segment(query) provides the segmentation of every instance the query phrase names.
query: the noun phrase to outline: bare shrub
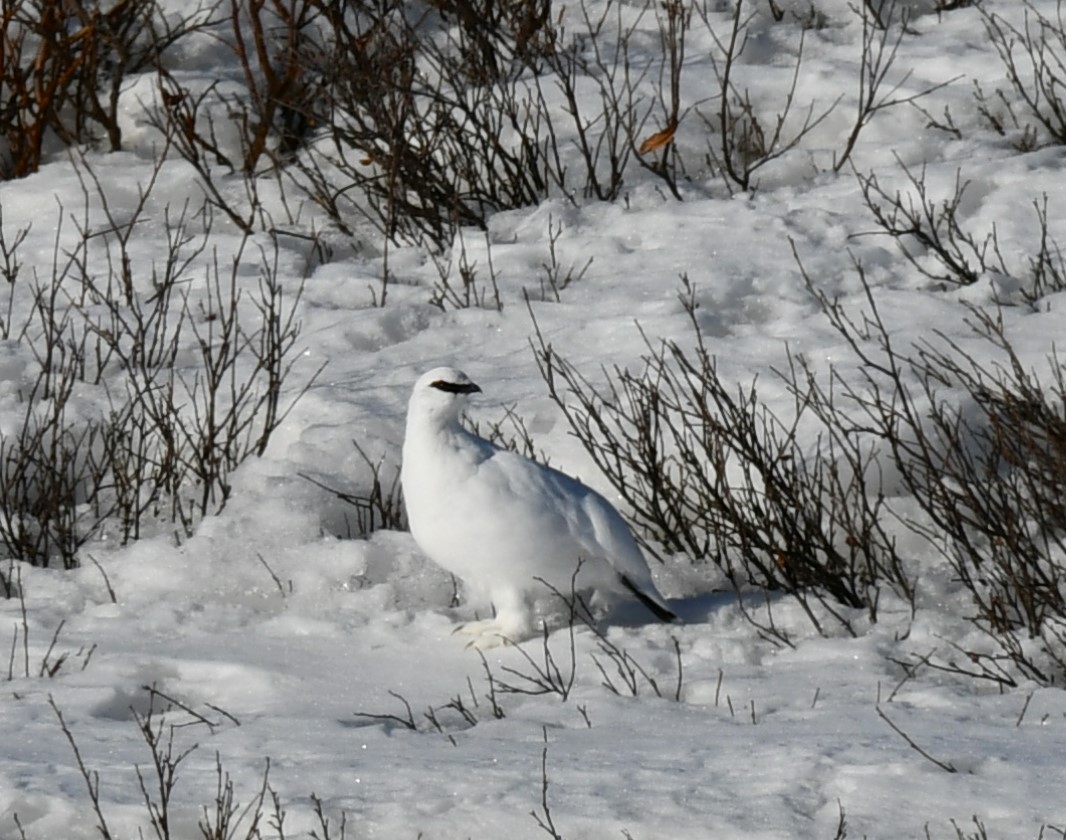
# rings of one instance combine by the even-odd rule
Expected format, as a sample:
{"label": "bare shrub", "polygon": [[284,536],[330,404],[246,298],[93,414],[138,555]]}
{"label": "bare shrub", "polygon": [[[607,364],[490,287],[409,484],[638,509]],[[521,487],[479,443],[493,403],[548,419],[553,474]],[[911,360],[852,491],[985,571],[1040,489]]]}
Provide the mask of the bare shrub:
{"label": "bare shrub", "polygon": [[[804,366],[798,362],[781,375],[795,399],[795,415],[785,420],[773,414],[759,399],[756,384],[736,389],[719,377],[716,362],[703,343],[690,286],[683,298],[692,319],[694,348],[690,351],[671,341],[648,346],[640,373],[618,368],[608,371],[606,389],[598,390],[538,335],[534,348],[550,394],[593,459],[623,499],[643,533],[643,545],[651,551],[683,552],[718,565],[737,589],[752,586],[794,594],[819,632],[827,615],[847,631],[854,633],[849,609],[860,609],[876,620],[880,593],[885,586],[912,602],[913,585],[882,522],[884,497],[866,492],[881,479],[870,452],[841,431],[831,391],[824,390]],[[763,630],[781,642],[788,639],[771,621]],[[810,446],[798,442],[803,428],[816,428]]]}
{"label": "bare shrub", "polygon": [[541,830],[554,840],[563,840],[563,836],[559,832],[554,822],[549,804],[548,743],[547,725],[542,727],[543,746],[541,756],[541,777],[539,811],[535,808],[529,813]]}
{"label": "bare shrub", "polygon": [[[388,694],[400,702],[404,710],[403,714],[360,712],[354,713],[358,717],[382,723],[388,726],[399,726],[411,732],[431,732],[446,736],[453,745],[457,744],[452,733],[476,726],[482,721],[483,709],[472,682],[468,677],[466,689],[469,695],[469,703],[461,692],[442,704],[428,706],[417,720],[410,704],[406,697],[389,689]],[[483,656],[482,661],[488,682],[488,692],[481,698],[489,701],[489,712],[494,720],[503,719],[506,715],[498,703],[496,695],[499,685]]]}
{"label": "bare shrub", "polygon": [[561,302],[561,293],[574,283],[581,281],[594,261],[594,257],[589,257],[580,268],[573,263],[564,269],[559,256],[557,246],[564,230],[562,222],[555,224],[550,214],[547,227],[548,245],[548,259],[540,265],[542,270],[539,276],[539,299],[543,301],[551,299],[557,302]]}
{"label": "bare shrub", "polygon": [[[1053,143],[1066,143],[1066,98],[1062,95],[1066,81],[1066,26],[1061,3],[1056,3],[1053,17],[1047,17],[1028,0],[1023,0],[1024,13],[1021,28],[1016,27],[999,14],[978,6],[989,40],[1002,62],[1014,99]],[[1015,124],[1023,129],[1025,139],[1032,144],[1036,138],[1035,131],[1028,125],[1020,125],[1006,96],[996,92]]]}
{"label": "bare shrub", "polygon": [[0,207],[0,276],[7,285],[7,304],[0,318],[0,339],[5,340],[11,339],[13,310],[16,291],[16,284],[22,273],[23,266],[19,258],[19,248],[30,232],[30,226],[23,227],[11,234],[4,228],[3,211]]}
{"label": "bare shrub", "polygon": [[248,95],[248,107],[235,109],[245,141],[241,169],[247,174],[256,173],[264,156],[285,161],[303,145],[314,122],[319,80],[319,56],[312,37],[319,12],[315,0],[298,0],[294,3],[277,0],[230,0],[233,46],[245,83]]}
{"label": "bare shrub", "polygon": [[403,506],[399,466],[394,462],[390,462],[385,455],[373,460],[359,444],[352,441],[357,453],[370,472],[369,487],[351,491],[334,488],[311,476],[301,473],[301,477],[345,503],[352,505],[354,509],[354,523],[345,515],[346,537],[362,537],[382,529],[403,531],[408,529],[406,514]]}
{"label": "bare shrub", "polygon": [[[89,278],[84,279],[95,305],[104,307],[107,319],[94,325],[101,342],[122,364],[127,373],[125,386],[132,422],[127,423],[118,489],[129,489],[123,532],[126,538],[139,536],[140,519],[149,507],[162,501],[169,506],[168,517],[190,535],[200,517],[223,508],[230,495],[229,474],[248,457],[263,454],[271,435],[316,377],[317,372],[291,400],[283,400],[283,388],[293,365],[292,351],[301,327],[294,317],[303,286],[289,296],[283,290],[277,275],[278,241],[256,246],[260,271],[256,288],[249,294],[240,279],[251,240],[245,237],[226,265],[214,255],[205,269],[205,284],[199,295],[177,284],[179,279],[170,269],[185,262],[180,254],[189,241],[179,235],[162,274],[154,277],[152,295],[140,294],[124,307]],[[195,350],[195,362],[185,370],[174,364],[176,353],[187,352],[190,341]]]}
{"label": "bare shrub", "polygon": [[51,639],[37,666],[31,668],[30,643],[30,630],[21,568],[11,558],[6,571],[0,571],[0,584],[5,598],[18,598],[20,618],[14,625],[8,657],[6,680],[11,682],[17,679],[29,679],[33,677],[53,679],[59,675],[65,667],[69,670],[80,662],[78,669],[84,671],[88,666],[96,650],[96,644],[80,647],[76,650],[56,650],[66,621],[61,619],[52,632]]}
{"label": "bare shrub", "polygon": [[33,302],[30,315],[17,334],[18,342],[27,344],[35,359],[27,389],[23,392],[21,416],[11,432],[0,432],[0,542],[11,557],[46,567],[55,559],[65,568],[75,567],[78,549],[98,532],[115,509],[106,487],[109,476],[108,462],[117,431],[125,421],[124,413],[84,420],[75,406],[75,389],[86,379],[89,351],[89,332],[64,304],[63,283],[75,274],[87,241],[61,255],[59,244],[63,224],[58,225],[51,276],[18,289]]}
{"label": "bare shrub", "polygon": [[0,21],[0,90],[5,106],[0,112],[0,134],[8,143],[9,159],[0,166],[0,178],[21,177],[37,170],[52,138],[63,147],[102,140],[110,151],[120,149],[119,96],[132,75],[159,62],[167,49],[181,36],[199,27],[210,17],[210,9],[202,4],[188,10],[176,23],[167,19],[154,0],[126,0],[109,5],[85,0],[13,0],[5,5]]}
{"label": "bare shrub", "polygon": [[[661,129],[644,141],[637,150],[635,159],[639,165],[658,176],[677,200],[682,198],[677,181],[685,172],[683,158],[673,140],[676,132],[690,109],[682,106],[682,77],[685,59],[686,37],[693,15],[693,5],[687,5],[681,0],[668,0],[655,6],[661,54],[656,60],[659,66],[656,88],[657,109],[660,113]],[[634,127],[630,128],[630,145],[635,144]]]}
{"label": "bare shrub", "polygon": [[[231,493],[229,474],[247,458],[262,455],[272,434],[317,374],[289,398],[284,395],[300,330],[296,315],[303,283],[286,292],[278,275],[278,239],[257,242],[243,236],[229,260],[206,252],[212,229],[210,212],[202,209],[195,226],[188,206],[174,214],[164,209],[164,252],[148,269],[132,257],[131,232],[142,223],[154,178],[143,186],[138,204],[118,218],[93,170],[83,162],[79,168],[86,205],[85,216],[74,218],[73,245],[64,226],[65,210],[60,206],[51,273],[17,289],[33,301],[30,319],[16,333],[36,359],[20,422],[0,439],[0,541],[12,557],[38,565],[77,566],[79,548],[107,528],[116,528],[121,542],[140,537],[146,521],[173,521],[189,536],[202,516],[222,509]],[[9,264],[17,262],[17,241],[4,247]],[[259,279],[249,282],[243,276],[249,264],[259,266]],[[110,407],[85,411],[84,397]],[[204,282],[193,285],[188,274],[199,271]],[[98,216],[87,213],[90,200],[99,206]]]}
{"label": "bare shrub", "polygon": [[[216,82],[196,90],[182,85],[170,71],[160,65],[157,70],[160,105],[148,111],[146,121],[163,135],[164,147],[157,153],[160,160],[174,151],[194,168],[206,201],[213,210],[221,212],[242,234],[251,235],[260,230],[276,233],[279,225],[264,203],[261,193],[260,173],[243,168],[242,161],[266,154],[267,149],[252,152],[252,145],[260,140],[259,127],[265,124],[253,117],[244,99],[220,94]],[[220,112],[225,114],[226,123],[234,117],[239,128],[235,149],[220,136],[217,119]],[[293,223],[297,214],[289,207],[283,188],[278,191],[281,206],[286,214],[286,222]],[[268,169],[280,181],[280,173]]]}
{"label": "bare shrub", "polygon": [[998,135],[1010,138],[1011,145],[1020,152],[1028,152],[1038,147],[1038,132],[1033,124],[1019,120],[1015,107],[1002,89],[997,89],[993,97],[987,96],[979,83],[974,80],[974,98],[978,113],[989,127]]}
{"label": "bare shrub", "polygon": [[870,1],[857,8],[852,7],[862,23],[856,117],[842,149],[833,156],[833,172],[840,172],[850,159],[862,130],[881,112],[900,105],[911,104],[950,84],[954,79],[924,88],[916,93],[906,94],[901,92],[914,73],[910,69],[890,85],[888,80],[896,61],[900,45],[908,30],[909,13],[894,2],[881,2],[875,9]]}
{"label": "bare shrub", "polygon": [[[492,261],[491,243],[488,234],[484,234],[485,265],[481,267],[476,259],[472,259],[468,252],[464,230],[458,229],[456,236],[456,243],[446,255],[431,255],[438,275],[438,280],[434,285],[429,302],[440,309],[491,308],[502,312],[503,304],[496,274]],[[487,274],[487,283],[482,277]]]}
{"label": "bare shrub", "polygon": [[924,276],[939,283],[954,286],[972,285],[991,273],[1017,279],[1017,296],[1034,307],[1045,296],[1066,288],[1066,268],[1058,242],[1049,235],[1047,194],[1033,203],[1040,239],[1031,246],[1034,254],[1027,259],[1027,271],[1009,268],[1000,250],[998,235],[995,227],[983,235],[976,233],[967,226],[961,209],[969,182],[962,180],[961,172],[956,172],[950,195],[937,199],[928,186],[926,167],[913,171],[896,158],[906,181],[905,190],[885,188],[876,174],[857,174],[864,201],[882,235],[891,236],[902,255]]}
{"label": "bare shrub", "polygon": [[[753,33],[752,23],[759,13],[743,0],[734,3],[727,36],[719,36],[710,15],[712,8],[708,3],[697,7],[717,46],[711,57],[716,82],[715,111],[701,104],[696,110],[710,133],[706,154],[707,164],[731,192],[757,189],[759,169],[802,148],[806,139],[841,103],[843,96],[821,105],[814,100],[803,104],[796,100],[803,66],[806,32],[824,25],[824,16],[812,7],[804,18],[792,12],[799,29],[789,83],[786,88],[770,92],[777,104],[771,108],[753,94],[744,77],[744,54]],[[898,51],[905,36],[910,35],[908,10],[894,0],[852,4],[851,9],[861,20],[862,33],[859,47],[857,89],[855,93],[855,116],[839,150],[833,150],[831,170],[838,173],[850,162],[862,131],[879,115],[898,106],[911,105],[956,80],[927,85],[912,93],[905,90],[913,71],[894,74]],[[784,9],[771,2],[769,11],[776,22],[784,18]]]}
{"label": "bare shrub", "polygon": [[[647,4],[633,16],[610,4],[595,10],[583,2],[575,9],[576,31],[566,31],[561,14],[554,18],[547,3],[437,3],[423,11],[387,0],[349,12],[322,6],[327,69],[325,132],[297,162],[301,186],[344,232],[355,237],[358,221],[366,222],[390,243],[419,243],[439,253],[453,247],[456,230],[485,227],[488,215],[499,210],[532,205],[556,191],[574,201],[577,192],[602,200],[616,200],[633,161],[663,181],[676,198],[684,164],[671,139],[688,111],[681,92],[686,36],[693,8],[685,3]],[[630,43],[644,19],[656,15],[660,49],[640,58]],[[643,137],[651,121],[657,129],[651,137]]]}
{"label": "bare shrub", "polygon": [[[425,243],[438,252],[449,247],[455,229],[466,225],[484,229],[489,212],[537,203],[547,192],[546,166],[538,132],[540,118],[530,107],[525,85],[515,71],[550,46],[547,15],[538,10],[540,4],[439,4],[439,10],[419,11],[407,4],[391,1],[362,5],[355,14],[322,2],[319,9],[330,31],[323,66],[328,71],[325,124],[327,135],[300,164],[309,195],[344,229],[351,230],[351,218],[365,219],[389,241]],[[452,14],[460,25],[447,25]]]}
{"label": "bare shrub", "polygon": [[[876,621],[881,594],[889,590],[915,610],[918,603],[914,571],[904,565],[884,521],[895,513],[887,504],[880,471],[889,464],[924,515],[904,518],[902,523],[937,548],[974,607],[970,620],[988,641],[926,660],[932,666],[1010,686],[1025,678],[1052,685],[1066,677],[1066,435],[1066,366],[1053,354],[1043,379],[1026,368],[1009,343],[1000,312],[971,308],[971,327],[1000,361],[982,362],[962,345],[942,335],[902,351],[893,344],[859,264],[869,310],[857,321],[821,292],[803,271],[806,284],[855,356],[859,379],[836,368],[821,376],[797,356],[779,375],[795,401],[787,421],[769,411],[759,398],[757,386],[735,387],[722,380],[700,334],[691,288],[684,297],[693,322],[692,350],[671,341],[648,345],[640,372],[617,368],[605,371],[606,385],[597,389],[538,334],[534,347],[548,391],[595,462],[628,505],[649,551],[681,552],[715,563],[738,589],[751,585],[792,594],[821,633],[827,616],[852,633],[856,609]],[[770,616],[761,631],[780,642],[789,641]],[[1032,263],[1050,260],[1046,243]]]}
{"label": "bare shrub", "polygon": [[804,137],[816,128],[835,108],[839,99],[818,111],[812,101],[796,119],[793,115],[798,81],[803,58],[805,31],[801,30],[791,81],[775,116],[768,120],[751,97],[751,91],[738,79],[740,63],[750,37],[750,23],[756,12],[747,10],[744,0],[736,0],[728,33],[723,39],[717,33],[706,6],[701,7],[701,15],[716,44],[717,53],[711,55],[718,89],[717,110],[709,114],[702,109],[696,110],[712,134],[707,146],[707,161],[729,190],[747,191],[757,186],[756,173],[765,166],[798,148]]}
{"label": "bare shrub", "polygon": [[[960,208],[968,183],[957,173],[951,195],[938,201],[930,196],[926,181],[926,170],[924,166],[916,173],[896,158],[908,184],[907,192],[887,191],[875,174],[857,175],[865,203],[881,231],[894,239],[902,255],[922,274],[932,280],[953,285],[971,285],[985,272],[992,268],[1008,274],[999,251],[998,240],[994,230],[983,237],[977,236],[963,228]],[[920,245],[922,250],[914,249],[914,244]],[[927,255],[931,258],[928,262],[922,258]]]}
{"label": "bare shrub", "polygon": [[[655,676],[622,646],[610,640],[578,587],[581,565],[578,561],[566,593],[543,580],[537,579],[562,609],[562,628],[555,632],[547,620],[542,620],[539,647],[519,644],[512,639],[502,639],[522,658],[519,666],[500,664],[496,674],[483,653],[478,651],[485,680],[485,690],[480,696],[471,679],[467,678],[469,701],[459,693],[443,704],[429,706],[422,715],[429,727],[416,718],[411,705],[403,695],[391,690],[387,693],[403,705],[403,713],[355,712],[359,717],[416,732],[432,731],[450,738],[453,731],[473,727],[488,719],[499,720],[508,716],[500,701],[507,696],[554,697],[564,703],[571,699],[578,675],[577,633],[588,630],[595,640],[597,650],[588,655],[601,678],[601,687],[617,696],[636,697],[649,689],[656,697],[681,701],[683,668],[679,641],[672,639],[677,670],[673,691],[666,695]],[[591,727],[586,708],[578,705],[578,710],[587,726]]]}
{"label": "bare shrub", "polygon": [[1022,296],[1031,306],[1036,307],[1039,301],[1048,295],[1066,290],[1066,262],[1057,241],[1048,235],[1048,198],[1045,193],[1040,201],[1033,201],[1040,233],[1040,238],[1035,256],[1029,257],[1029,279],[1021,289]]}
{"label": "bare shrub", "polygon": [[[77,413],[69,410],[76,379],[72,368],[65,364],[57,377],[40,375],[27,398],[21,422],[15,434],[0,434],[0,542],[10,557],[47,567],[56,558],[64,568],[76,567],[79,548],[97,533],[112,512],[105,490],[108,478],[107,458],[112,429],[107,418],[86,423],[75,420]],[[41,385],[47,379],[55,390],[45,394]]]}
{"label": "bare shrub", "polygon": [[[219,35],[233,51],[242,84],[238,93],[216,83],[197,86],[184,85],[161,61],[155,64],[161,106],[149,113],[149,122],[165,136],[170,147],[195,168],[208,201],[246,234],[258,229],[274,231],[276,223],[260,198],[259,176],[269,172],[278,184],[277,194],[291,225],[299,214],[289,207],[280,170],[306,144],[317,121],[322,80],[317,2],[310,0],[288,3],[277,0],[230,0],[226,4],[228,33],[219,28],[221,20],[213,21]],[[232,193],[229,174],[239,174],[240,193]],[[235,135],[236,148],[220,138]]]}
{"label": "bare shrub", "polygon": [[[205,726],[212,735],[220,724],[207,715],[219,712],[230,723],[239,724],[235,717],[212,705],[209,713],[202,713],[149,686],[143,686],[148,702],[146,712],[131,709],[134,724],[149,753],[149,762],[144,769],[139,765],[134,766],[148,824],[138,828],[139,836],[153,836],[158,840],[172,840],[177,836],[171,813],[171,805],[179,780],[179,772],[184,762],[200,747],[196,742],[183,748],[178,737],[189,727]],[[284,813],[279,796],[269,783],[270,762],[267,758],[259,789],[243,805],[237,801],[233,780],[223,766],[220,754],[215,753],[216,785],[211,804],[202,805],[202,815],[197,824],[203,840],[262,840],[264,835],[259,826],[269,824],[283,838]],[[95,821],[95,828],[103,840],[115,839],[102,808],[99,773],[86,764],[71,728],[53,697],[49,696],[49,703],[62,733],[70,747],[78,770],[86,786]]]}
{"label": "bare shrub", "polygon": [[1015,686],[1019,677],[1050,685],[1066,677],[1066,508],[1063,503],[1066,486],[1066,367],[1054,355],[1049,361],[1050,376],[1042,381],[1024,366],[1012,348],[999,314],[972,308],[970,325],[1001,361],[984,363],[958,343],[941,336],[904,351],[894,345],[861,268],[856,266],[867,294],[867,311],[856,321],[807,281],[829,319],[859,359],[862,386],[840,382],[841,397],[861,411],[850,430],[876,437],[925,516],[905,523],[939,550],[975,607],[970,621],[988,639],[988,647],[960,649],[946,658],[929,658],[931,666]]}
{"label": "bare shrub", "polygon": [[[569,34],[560,28],[556,35],[557,48],[544,56],[553,84],[562,100],[562,109],[569,118],[569,125],[550,117],[549,92],[538,80],[537,105],[545,117],[542,123],[551,164],[548,170],[552,183],[568,197],[580,187],[581,196],[612,202],[622,194],[625,177],[637,141],[654,108],[636,93],[648,70],[631,67],[629,44],[644,17],[643,11],[628,22],[624,22],[621,8],[604,4],[597,16],[583,1],[580,5],[580,30]],[[583,94],[586,85],[591,85],[596,97],[589,107]],[[570,153],[577,155],[576,173],[566,163]],[[573,131],[569,143],[560,143],[560,137],[567,128]],[[663,130],[672,136],[678,125],[670,126],[669,120]],[[665,41],[678,49],[683,42],[669,38]],[[608,34],[613,27],[614,38]]]}

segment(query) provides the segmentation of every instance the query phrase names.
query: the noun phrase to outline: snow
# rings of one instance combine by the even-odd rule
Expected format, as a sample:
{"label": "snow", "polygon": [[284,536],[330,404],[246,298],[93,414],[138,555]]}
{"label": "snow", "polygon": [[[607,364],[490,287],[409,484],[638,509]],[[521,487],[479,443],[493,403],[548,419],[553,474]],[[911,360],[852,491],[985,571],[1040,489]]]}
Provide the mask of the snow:
{"label": "snow", "polygon": [[[693,179],[679,203],[639,169],[616,203],[547,201],[492,216],[487,236],[464,230],[463,242],[487,289],[489,247],[503,306],[443,310],[428,303],[439,274],[423,248],[392,247],[387,304],[379,308],[383,254],[369,234],[361,251],[336,238],[331,259],[320,259],[295,237],[279,237],[278,276],[290,296],[303,284],[290,397],[326,365],[272,437],[267,451],[234,472],[229,503],[186,536],[161,525],[124,547],[108,532],[82,548],[80,569],[0,565],[23,586],[24,598],[0,599],[0,646],[12,665],[0,668],[0,839],[100,837],[85,780],[50,702],[59,709],[93,779],[113,838],[154,837],[136,767],[156,802],[152,758],[138,722],[148,714],[181,755],[167,830],[175,840],[202,836],[197,822],[216,807],[219,762],[241,807],[258,795],[266,768],[284,814],[284,837],[322,836],[311,796],[318,797],[336,839],[343,814],[349,838],[519,838],[548,836],[538,817],[566,838],[834,838],[843,812],[848,837],[936,837],[1048,837],[1066,834],[1066,693],[1023,680],[1011,691],[907,662],[983,642],[939,553],[900,527],[893,531],[923,577],[918,612],[886,598],[876,625],[854,616],[859,635],[819,637],[794,599],[773,596],[771,616],[795,646],[777,646],[749,622],[719,573],[679,555],[653,567],[657,585],[684,620],[677,627],[649,623],[637,604],[600,629],[556,627],[548,638],[478,654],[453,629],[476,617],[447,574],[424,557],[407,532],[383,530],[353,538],[354,509],[304,477],[349,493],[366,492],[372,476],[357,444],[390,482],[398,469],[406,402],[417,375],[439,363],[460,366],[486,391],[472,400],[471,420],[492,425],[512,408],[552,463],[620,503],[549,398],[529,343],[535,320],[546,342],[597,384],[603,368],[638,368],[649,340],[693,341],[679,274],[694,284],[700,325],[723,379],[745,385],[758,375],[761,398],[785,416],[794,403],[773,372],[799,353],[822,375],[854,362],[804,286],[789,240],[818,287],[856,313],[867,305],[848,251],[863,263],[892,338],[901,348],[943,333],[989,360],[992,348],[971,338],[965,306],[994,300],[993,276],[967,289],[935,289],[874,227],[853,174],[825,172],[851,127],[861,26],[843,0],[816,3],[832,25],[807,33],[796,102],[843,103],[794,153],[759,171],[757,190],[730,196],[719,181]],[[956,175],[969,184],[960,213],[980,240],[995,227],[1008,268],[1022,270],[1039,243],[1033,202],[1047,194],[1050,235],[1066,243],[1061,146],[1020,153],[981,120],[973,104],[973,80],[989,94],[1006,81],[976,8],[936,13],[931,2],[916,2],[893,69],[904,96],[949,81],[918,103],[932,116],[950,109],[963,137],[927,127],[928,117],[905,105],[877,114],[861,136],[852,163],[891,191],[908,187],[895,159],[926,173],[931,196],[950,194]],[[28,178],[0,183],[5,236],[29,226],[8,324],[32,323],[30,284],[51,282],[55,254],[74,246],[87,199],[91,226],[104,225],[96,187],[83,194],[84,166],[59,155]],[[158,133],[144,119],[157,92],[146,75],[124,93],[124,152],[85,152],[116,221],[127,220],[152,172]],[[137,278],[164,258],[165,215],[201,201],[195,174],[175,156],[163,164],[130,243]],[[739,70],[758,101],[772,108],[790,73],[794,36],[757,4],[756,37]],[[1006,332],[1026,365],[1041,372],[1062,334],[1064,293],[1003,311]],[[0,346],[0,430],[16,429],[37,363],[15,329]],[[200,35],[170,68],[187,80],[238,80],[229,51]],[[547,652],[573,684],[567,695],[501,692],[501,684],[528,688]],[[713,85],[707,30],[694,24],[685,71],[694,91]],[[238,281],[250,294],[260,274],[259,244],[273,260],[269,237],[259,234],[246,246]],[[542,292],[553,236],[558,267],[585,273],[555,298]],[[208,241],[224,267],[242,239],[220,215]],[[203,268],[209,252],[189,271],[191,312],[206,299]],[[102,387],[77,389],[78,414],[107,407]],[[632,693],[605,648],[639,664]],[[657,50],[654,14],[647,13],[634,49]],[[987,0],[983,6],[1021,26],[1021,5]],[[281,837],[267,796],[261,836]],[[766,601],[752,592],[744,607],[765,617]],[[677,142],[702,143],[694,120]],[[380,715],[404,716],[409,702],[415,730]],[[778,1],[802,17],[811,3]],[[1053,0],[1034,0],[1033,6],[1053,18]],[[38,672],[66,654],[53,678]],[[103,272],[101,245],[90,256]]]}

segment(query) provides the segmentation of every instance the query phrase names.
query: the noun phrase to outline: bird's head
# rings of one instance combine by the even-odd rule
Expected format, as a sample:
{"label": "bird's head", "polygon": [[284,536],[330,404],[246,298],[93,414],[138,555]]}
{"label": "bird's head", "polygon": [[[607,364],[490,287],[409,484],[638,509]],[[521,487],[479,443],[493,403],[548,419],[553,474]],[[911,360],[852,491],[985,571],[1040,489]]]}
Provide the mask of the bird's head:
{"label": "bird's head", "polygon": [[416,383],[411,396],[408,409],[408,421],[417,420],[429,422],[441,426],[456,421],[470,394],[481,391],[480,387],[476,384],[463,372],[457,369],[448,367],[438,367],[422,375]]}

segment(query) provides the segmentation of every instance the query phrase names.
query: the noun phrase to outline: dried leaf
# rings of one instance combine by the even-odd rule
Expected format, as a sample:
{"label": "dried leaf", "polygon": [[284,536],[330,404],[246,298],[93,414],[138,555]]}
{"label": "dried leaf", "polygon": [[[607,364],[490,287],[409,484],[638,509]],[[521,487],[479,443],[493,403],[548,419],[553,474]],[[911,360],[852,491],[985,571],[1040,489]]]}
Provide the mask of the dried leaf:
{"label": "dried leaf", "polygon": [[676,132],[677,125],[669,125],[664,129],[648,137],[641,145],[639,149],[639,154],[643,155],[657,150],[666,146],[672,141]]}

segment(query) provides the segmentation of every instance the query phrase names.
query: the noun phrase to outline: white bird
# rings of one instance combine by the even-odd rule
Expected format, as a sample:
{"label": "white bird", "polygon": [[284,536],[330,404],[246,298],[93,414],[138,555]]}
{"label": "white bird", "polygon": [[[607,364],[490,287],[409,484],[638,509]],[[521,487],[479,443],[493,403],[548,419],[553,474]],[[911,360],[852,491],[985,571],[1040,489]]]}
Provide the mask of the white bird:
{"label": "white bird", "polygon": [[652,581],[646,560],[621,515],[604,497],[570,476],[499,447],[461,427],[459,414],[471,394],[482,390],[462,371],[442,366],[427,372],[416,382],[408,406],[401,478],[411,531],[418,546],[431,559],[492,601],[496,618],[469,624],[460,629],[477,637],[471,643],[483,647],[527,638],[533,630],[533,597],[549,592],[545,584],[564,594],[570,593],[577,572],[576,587],[598,595],[630,593],[662,621],[677,620]]}

